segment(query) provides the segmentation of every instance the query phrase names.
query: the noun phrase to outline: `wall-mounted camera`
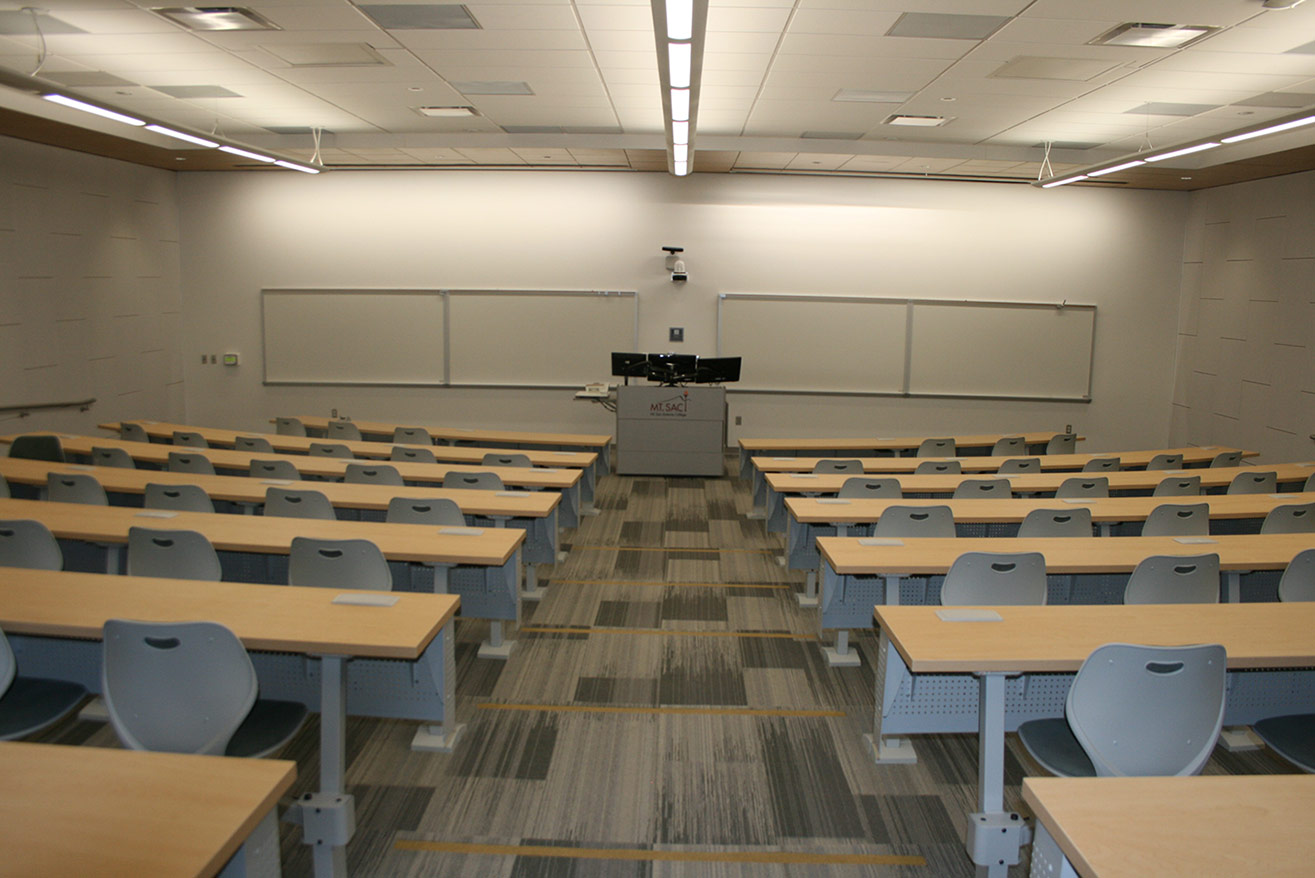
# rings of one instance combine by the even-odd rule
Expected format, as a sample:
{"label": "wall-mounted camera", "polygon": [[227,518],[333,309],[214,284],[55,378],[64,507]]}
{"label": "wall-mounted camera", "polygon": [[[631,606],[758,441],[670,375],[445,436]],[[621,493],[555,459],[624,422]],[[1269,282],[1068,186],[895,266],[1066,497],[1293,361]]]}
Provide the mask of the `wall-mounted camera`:
{"label": "wall-mounted camera", "polygon": [[664,246],[662,249],[667,252],[666,263],[665,261],[666,268],[670,273],[672,282],[685,282],[688,278],[688,272],[684,260],[676,255],[683,252],[683,247]]}

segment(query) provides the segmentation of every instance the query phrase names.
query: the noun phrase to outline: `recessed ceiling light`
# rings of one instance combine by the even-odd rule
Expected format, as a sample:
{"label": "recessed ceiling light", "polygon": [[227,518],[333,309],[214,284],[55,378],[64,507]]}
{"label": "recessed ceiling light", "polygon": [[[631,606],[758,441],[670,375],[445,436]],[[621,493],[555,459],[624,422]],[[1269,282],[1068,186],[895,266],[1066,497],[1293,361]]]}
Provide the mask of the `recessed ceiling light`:
{"label": "recessed ceiling light", "polygon": [[1089,45],[1109,45],[1156,48],[1181,48],[1200,40],[1221,29],[1213,26],[1133,22],[1121,24],[1091,41]]}
{"label": "recessed ceiling light", "polygon": [[153,8],[151,11],[190,30],[199,31],[269,30],[281,30],[277,25],[250,9],[232,6],[208,6],[206,7],[173,7]]}
{"label": "recessed ceiling light", "polygon": [[424,116],[444,118],[461,117],[469,117],[477,115],[473,107],[465,106],[431,106],[427,107],[417,107],[417,112]]}
{"label": "recessed ceiling light", "polygon": [[921,127],[936,127],[944,125],[948,121],[947,117],[897,114],[888,117],[883,124],[900,126]]}

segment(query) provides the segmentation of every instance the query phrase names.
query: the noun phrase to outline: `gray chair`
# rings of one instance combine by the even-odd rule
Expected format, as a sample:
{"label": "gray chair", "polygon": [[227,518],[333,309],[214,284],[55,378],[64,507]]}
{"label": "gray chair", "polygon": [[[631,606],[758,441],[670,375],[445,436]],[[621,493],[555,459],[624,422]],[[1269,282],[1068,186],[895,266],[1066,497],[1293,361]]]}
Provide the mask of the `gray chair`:
{"label": "gray chair", "polygon": [[1230,451],[1217,454],[1212,460],[1209,466],[1213,468],[1218,467],[1235,467],[1241,465],[1241,451]]}
{"label": "gray chair", "polygon": [[311,490],[295,490],[271,487],[266,490],[263,514],[267,516],[282,517],[307,518],[323,520],[333,520],[337,517],[329,500],[322,492]]}
{"label": "gray chair", "polygon": [[1040,552],[1010,553],[967,552],[958,557],[947,572],[941,591],[941,603],[945,606],[980,605],[1045,605],[1047,596],[1046,570],[1044,556]]}
{"label": "gray chair", "polygon": [[248,472],[250,477],[256,478],[286,480],[301,480],[301,474],[291,461],[279,459],[269,460],[254,459],[250,462]]}
{"label": "gray chair", "polygon": [[838,493],[838,498],[874,498],[879,499],[902,498],[902,489],[898,479],[887,477],[868,477],[860,476],[846,479]]}
{"label": "gray chair", "polygon": [[203,455],[196,453],[169,452],[166,468],[169,472],[178,472],[209,475],[215,475],[215,470],[210,460]]}
{"label": "gray chair", "polygon": [[1315,601],[1315,549],[1306,549],[1297,554],[1289,563],[1281,576],[1278,589],[1278,596],[1280,601]]}
{"label": "gray chair", "polygon": [[857,459],[824,459],[818,461],[812,469],[812,473],[847,474],[860,474],[864,472],[862,461]]}
{"label": "gray chair", "polygon": [[1024,454],[1028,451],[1024,436],[1016,436],[1014,437],[1004,437],[996,441],[991,452],[991,456],[1002,456]]}
{"label": "gray chair", "polygon": [[[1315,713],[1283,715],[1267,718],[1253,724],[1252,728],[1275,753],[1307,772],[1315,774]],[[1307,549],[1295,556],[1282,574],[1278,590],[1279,599],[1283,601],[1315,601],[1315,549]]]}
{"label": "gray chair", "polygon": [[442,488],[452,488],[486,490],[503,490],[503,483],[501,478],[497,473],[479,472],[448,471],[443,477]]}
{"label": "gray chair", "polygon": [[927,438],[922,441],[917,449],[916,456],[921,457],[954,457],[956,453],[956,445],[953,438]]}
{"label": "gray chair", "polygon": [[211,513],[215,512],[213,502],[205,490],[195,485],[184,485],[149,483],[144,487],[143,506],[148,509],[157,509]]}
{"label": "gray chair", "polygon": [[1059,499],[1093,497],[1104,498],[1109,496],[1109,478],[1104,476],[1096,477],[1073,477],[1065,479],[1056,491],[1055,497]]}
{"label": "gray chair", "polygon": [[1258,494],[1275,493],[1277,489],[1277,473],[1273,471],[1258,471],[1237,474],[1231,482],[1226,493],[1231,494]]}
{"label": "gray chair", "polygon": [[1036,509],[1028,513],[1021,524],[1018,533],[1019,537],[1093,537],[1091,509],[1081,506],[1060,509]]}
{"label": "gray chair", "polygon": [[329,540],[294,536],[290,548],[288,574],[289,585],[346,589],[391,591],[392,580],[387,561],[374,543],[363,539]]}
{"label": "gray chair", "polygon": [[299,436],[303,437],[307,436],[307,432],[303,423],[300,419],[293,417],[277,417],[275,420],[275,431],[277,435]]}
{"label": "gray chair", "polygon": [[1075,447],[1077,438],[1075,434],[1069,433],[1053,436],[1047,443],[1045,454],[1071,454],[1075,452]]}
{"label": "gray chair", "polygon": [[1163,504],[1154,508],[1143,523],[1141,536],[1207,536],[1209,532],[1209,506],[1206,502],[1195,504]]}
{"label": "gray chair", "polygon": [[1175,647],[1145,646],[1114,643],[1097,648],[1084,662],[1073,681],[1066,702],[1065,717],[1028,721],[1017,732],[1026,749],[1046,770],[1061,776],[1185,776],[1199,773],[1211,755],[1222,724],[1225,703],[1226,661],[1225,648],[1217,644]]}
{"label": "gray chair", "polygon": [[968,479],[960,482],[953,493],[953,499],[1007,499],[1013,496],[1009,481],[1005,479]]}
{"label": "gray chair", "polygon": [[172,436],[172,444],[178,446],[200,448],[209,448],[208,442],[200,433],[191,431],[173,431]]}
{"label": "gray chair", "polygon": [[309,444],[308,455],[314,457],[324,457],[342,459],[353,459],[354,455],[347,445],[336,443],[327,443],[313,442]]}
{"label": "gray chair", "polygon": [[223,578],[218,556],[210,542],[204,535],[192,530],[160,530],[130,526],[126,568],[128,575],[196,580],[217,582]]}
{"label": "gray chair", "polygon": [[387,464],[373,463],[353,463],[346,466],[344,482],[358,484],[374,484],[400,486],[404,484],[403,480],[396,468]]}
{"label": "gray chair", "polygon": [[11,498],[11,493],[8,484],[4,477],[0,475],[0,498]]}
{"label": "gray chair", "polygon": [[429,447],[394,446],[390,453],[390,460],[397,462],[433,463],[437,462],[435,454]]}
{"label": "gray chair", "polygon": [[133,422],[120,422],[119,434],[119,438],[124,441],[145,442],[149,442],[150,438],[144,427],[137,423]]}
{"label": "gray chair", "polygon": [[93,446],[91,450],[92,464],[100,466],[136,469],[136,464],[130,454],[122,448],[115,447]]}
{"label": "gray chair", "polygon": [[8,454],[9,458],[32,459],[53,462],[65,462],[65,458],[59,438],[49,434],[28,434],[15,437],[10,444]]}
{"label": "gray chair", "polygon": [[1183,467],[1183,454],[1160,453],[1153,456],[1146,468],[1148,470],[1157,470],[1178,469]]}
{"label": "gray chair", "polygon": [[58,680],[18,675],[16,658],[4,633],[0,630],[0,740],[12,740],[36,733],[58,721],[78,707],[88,691],[80,684]]}
{"label": "gray chair", "polygon": [[504,466],[528,468],[533,466],[528,454],[509,454],[489,453],[484,455],[481,461],[481,465],[486,466]]}
{"label": "gray chair", "polygon": [[1082,468],[1082,472],[1102,472],[1119,471],[1121,467],[1121,461],[1119,457],[1102,457],[1098,458],[1092,458],[1087,461]]}
{"label": "gray chair", "polygon": [[1291,504],[1274,507],[1266,516],[1261,528],[1261,534],[1282,533],[1315,533],[1315,502],[1300,504]]}
{"label": "gray chair", "polygon": [[263,437],[251,436],[236,436],[234,442],[234,446],[236,450],[245,452],[256,453],[274,453],[274,449],[271,442],[267,439]]}
{"label": "gray chair", "polygon": [[341,441],[362,441],[362,434],[354,423],[346,419],[340,420],[329,420],[327,426],[327,437]]}
{"label": "gray chair", "polygon": [[33,520],[0,520],[0,566],[59,571],[63,566],[62,552],[55,537],[44,523]]}
{"label": "gray chair", "polygon": [[1036,473],[1041,471],[1041,463],[1040,458],[1036,457],[1030,458],[1015,458],[1004,461],[997,471],[999,474],[1022,473]]}
{"label": "gray chair", "polygon": [[426,429],[418,427],[395,427],[392,442],[400,444],[432,445],[434,441]]}
{"label": "gray chair", "polygon": [[947,506],[910,506],[894,505],[886,508],[874,527],[873,535],[878,537],[911,538],[920,537],[953,538],[956,534],[952,510]]}
{"label": "gray chair", "polygon": [[138,750],[255,757],[274,752],[295,734],[307,716],[304,704],[258,699],[258,681],[245,647],[229,629],[215,622],[142,622],[110,619],[103,627],[102,691],[112,726],[124,746]]}
{"label": "gray chair", "polygon": [[1201,492],[1201,476],[1176,476],[1163,479],[1158,483],[1153,491],[1152,495],[1157,497],[1170,496],[1199,496]]}
{"label": "gray chair", "polygon": [[105,506],[109,504],[106,493],[100,483],[94,476],[78,473],[49,473],[47,479],[46,498],[54,502],[77,503]]}
{"label": "gray chair", "polygon": [[448,498],[422,499],[395,497],[389,501],[385,521],[392,523],[423,524],[442,527],[455,526],[466,526],[465,518],[458,505]]}
{"label": "gray chair", "polygon": [[929,460],[918,463],[913,473],[918,474],[960,474],[962,470],[961,462],[956,460],[949,461]]}
{"label": "gray chair", "polygon": [[1151,556],[1139,562],[1130,577],[1124,592],[1124,604],[1143,604],[1218,603],[1220,599],[1220,563],[1218,554],[1210,553],[1194,556]]}
{"label": "gray chair", "polygon": [[1309,493],[1311,492],[1315,492],[1315,473],[1312,473],[1307,479],[1303,487],[1303,492]]}

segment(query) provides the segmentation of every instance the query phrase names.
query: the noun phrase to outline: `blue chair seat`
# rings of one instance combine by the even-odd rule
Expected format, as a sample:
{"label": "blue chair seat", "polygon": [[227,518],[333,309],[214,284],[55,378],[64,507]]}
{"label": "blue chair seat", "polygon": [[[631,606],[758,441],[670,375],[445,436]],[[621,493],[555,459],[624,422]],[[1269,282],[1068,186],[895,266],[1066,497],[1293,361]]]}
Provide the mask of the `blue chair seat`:
{"label": "blue chair seat", "polygon": [[258,699],[245,719],[234,733],[225,749],[224,755],[236,757],[259,757],[276,751],[299,730],[307,715],[307,708],[303,704],[287,701]]}
{"label": "blue chair seat", "polygon": [[1255,723],[1252,728],[1272,750],[1307,772],[1315,772],[1315,714],[1295,714],[1268,718]]}
{"label": "blue chair seat", "polygon": [[51,725],[76,708],[87,694],[86,688],[77,683],[34,677],[17,676],[0,700],[0,740],[9,740],[32,734]]}

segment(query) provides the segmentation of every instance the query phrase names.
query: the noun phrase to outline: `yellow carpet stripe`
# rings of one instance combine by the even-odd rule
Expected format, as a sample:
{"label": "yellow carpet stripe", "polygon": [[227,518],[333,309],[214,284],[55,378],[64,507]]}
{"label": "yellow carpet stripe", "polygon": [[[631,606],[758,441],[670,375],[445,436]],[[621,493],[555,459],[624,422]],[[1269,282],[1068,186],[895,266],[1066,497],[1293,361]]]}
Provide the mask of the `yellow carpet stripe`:
{"label": "yellow carpet stripe", "polygon": [[827,709],[786,709],[731,707],[701,707],[661,706],[657,707],[569,704],[562,705],[506,703],[487,702],[477,705],[477,709],[530,712],[568,712],[657,715],[744,716],[801,718],[826,718],[847,716],[843,711]]}
{"label": "yellow carpet stripe", "polygon": [[673,630],[669,629],[627,628],[619,628],[529,626],[522,625],[519,630],[524,633],[595,634],[611,634],[677,636],[762,638],[773,639],[816,640],[816,635],[777,632]]}
{"label": "yellow carpet stripe", "polygon": [[705,863],[790,864],[809,865],[860,865],[927,866],[925,858],[917,855],[839,854],[765,850],[709,851],[684,851],[608,848],[583,848],[541,845],[504,845],[406,840],[396,840],[394,850],[446,853],[521,856],[573,859]]}
{"label": "yellow carpet stripe", "polygon": [[739,583],[640,581],[614,580],[558,579],[551,579],[548,584],[553,585],[559,584],[566,585],[609,585],[655,587],[669,586],[676,587],[724,588],[737,589],[791,589],[791,585],[787,583]]}

